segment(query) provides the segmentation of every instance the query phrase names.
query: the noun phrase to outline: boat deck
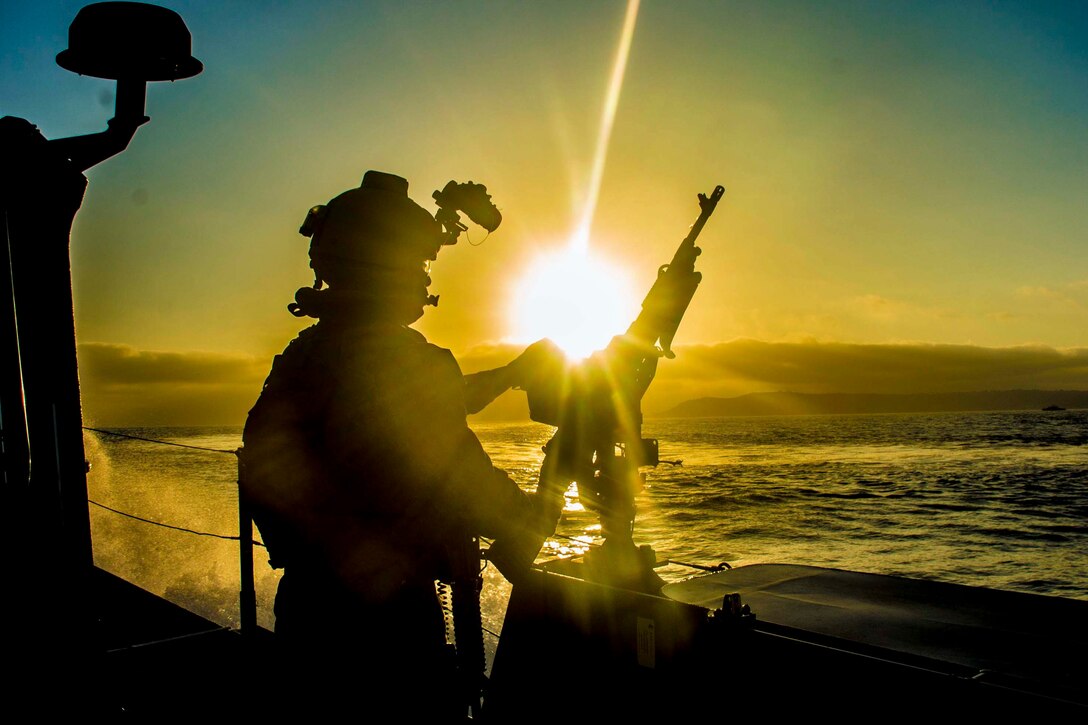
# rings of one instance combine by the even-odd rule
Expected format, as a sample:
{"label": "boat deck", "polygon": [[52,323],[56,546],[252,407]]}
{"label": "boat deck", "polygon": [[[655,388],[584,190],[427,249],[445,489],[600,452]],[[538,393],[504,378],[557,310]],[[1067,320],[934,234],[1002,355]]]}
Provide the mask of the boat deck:
{"label": "boat deck", "polygon": [[1088,650],[1088,602],[930,581],[796,565],[762,564],[743,567],[666,586],[662,593],[673,600],[712,609],[720,608],[725,595],[736,591],[757,615],[760,628],[786,635],[801,632],[831,646],[839,645],[884,656],[893,653],[897,659],[983,681],[1088,702],[1088,663],[1082,654]]}

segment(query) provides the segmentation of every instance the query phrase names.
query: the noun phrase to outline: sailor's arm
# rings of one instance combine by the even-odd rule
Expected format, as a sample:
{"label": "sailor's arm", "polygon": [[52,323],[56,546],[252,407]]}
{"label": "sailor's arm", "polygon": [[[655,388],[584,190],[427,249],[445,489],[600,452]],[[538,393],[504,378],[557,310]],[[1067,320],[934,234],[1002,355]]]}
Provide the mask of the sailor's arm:
{"label": "sailor's arm", "polygon": [[459,457],[460,464],[452,474],[450,483],[454,499],[459,499],[461,509],[460,514],[477,534],[492,538],[509,535],[527,529],[534,530],[540,527],[542,518],[532,500],[506,472],[494,466],[475,435],[467,428],[460,434]]}
{"label": "sailor's arm", "polygon": [[462,480],[454,484],[455,488],[473,494],[462,498],[464,505],[462,515],[471,526],[474,533],[491,538],[494,542],[489,550],[488,557],[507,580],[516,584],[526,574],[545,540],[553,531],[559,512],[547,510],[547,501],[532,494],[526,494],[503,470],[493,467],[475,435],[466,429],[461,448],[466,464],[454,477]]}
{"label": "sailor's arm", "polygon": [[562,353],[554,343],[547,339],[543,339],[527,347],[514,361],[500,368],[464,375],[465,389],[465,407],[468,414],[477,413],[506,391],[513,387],[524,387],[538,371],[551,362],[562,357]]}
{"label": "sailor's arm", "polygon": [[[460,370],[452,356],[443,350],[446,356],[436,358],[431,370],[432,378],[426,389],[428,424],[425,431],[427,456],[413,459],[421,480],[433,480],[437,484],[432,493],[445,502],[446,510],[461,520],[475,533],[490,537],[507,537],[521,531],[542,529],[546,524],[546,517],[541,516],[534,502],[507,473],[495,467],[474,432],[468,427],[460,385],[443,383],[461,378]],[[526,370],[523,366],[537,354],[527,352],[508,367],[515,383]]]}
{"label": "sailor's arm", "polygon": [[464,376],[466,413],[471,414],[479,412],[505,391],[517,384],[515,373],[511,369],[512,363],[496,369],[483,371]]}

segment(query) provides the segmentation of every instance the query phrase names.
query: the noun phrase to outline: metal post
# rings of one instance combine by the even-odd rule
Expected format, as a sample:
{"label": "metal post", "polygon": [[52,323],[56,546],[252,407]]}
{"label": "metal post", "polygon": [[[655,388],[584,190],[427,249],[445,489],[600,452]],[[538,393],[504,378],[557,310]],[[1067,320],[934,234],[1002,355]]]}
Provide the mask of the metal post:
{"label": "metal post", "polygon": [[241,479],[244,475],[244,465],[241,458],[241,449],[239,449],[239,485],[238,496],[240,587],[239,597],[240,613],[240,628],[243,636],[253,635],[257,630],[255,585],[254,579],[253,522],[249,507],[242,493]]}

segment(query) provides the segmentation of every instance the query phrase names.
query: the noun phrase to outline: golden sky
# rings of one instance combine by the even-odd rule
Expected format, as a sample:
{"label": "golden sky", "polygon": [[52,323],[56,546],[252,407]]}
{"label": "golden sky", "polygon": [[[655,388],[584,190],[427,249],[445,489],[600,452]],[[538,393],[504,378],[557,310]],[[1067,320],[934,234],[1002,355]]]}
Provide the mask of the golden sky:
{"label": "golden sky", "polygon": [[[1088,11],[1078,4],[1027,2],[645,2],[640,4],[603,172],[588,248],[631,284],[634,306],[698,213],[695,195],[722,183],[728,190],[701,238],[703,282],[676,337],[679,359],[665,363],[648,401],[764,390],[853,391],[879,348],[883,375],[864,379],[869,391],[1058,387],[1088,388],[1088,31]],[[566,247],[589,197],[600,123],[627,6],[625,2],[268,2],[167,2],[185,18],[206,71],[194,79],[149,88],[147,124],[125,153],[96,167],[71,242],[87,416],[113,422],[241,422],[273,355],[305,324],[285,312],[296,288],[312,282],[298,226],[308,208],[356,185],[367,168],[408,177],[412,198],[431,209],[430,192],[452,179],[485,183],[504,214],[504,224],[478,248],[463,243],[443,251],[431,274],[442,302],[417,325],[432,341],[458,352],[467,370],[509,358],[517,332],[511,315],[536,258]],[[99,130],[112,112],[112,82],[74,76],[54,64],[80,2],[0,4],[0,113],[31,119],[49,139]]]}

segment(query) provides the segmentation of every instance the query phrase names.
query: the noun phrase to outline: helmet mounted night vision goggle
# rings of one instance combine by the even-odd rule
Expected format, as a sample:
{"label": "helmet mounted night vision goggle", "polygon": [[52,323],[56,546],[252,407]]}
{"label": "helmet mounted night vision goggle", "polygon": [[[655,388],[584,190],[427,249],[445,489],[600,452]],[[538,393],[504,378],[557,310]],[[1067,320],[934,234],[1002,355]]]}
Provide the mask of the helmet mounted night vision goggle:
{"label": "helmet mounted night vision goggle", "polygon": [[[442,225],[444,231],[440,245],[451,245],[456,243],[461,232],[466,231],[467,227],[461,220],[460,213],[466,214],[471,220],[491,233],[497,229],[502,219],[501,213],[493,203],[484,185],[470,181],[462,183],[451,180],[440,190],[433,191],[432,197],[439,208],[433,218]],[[360,189],[381,189],[389,191],[402,191],[407,196],[407,181],[393,175],[368,170]],[[318,232],[329,212],[329,205],[318,205],[309,209],[299,231],[302,236],[311,238]]]}

